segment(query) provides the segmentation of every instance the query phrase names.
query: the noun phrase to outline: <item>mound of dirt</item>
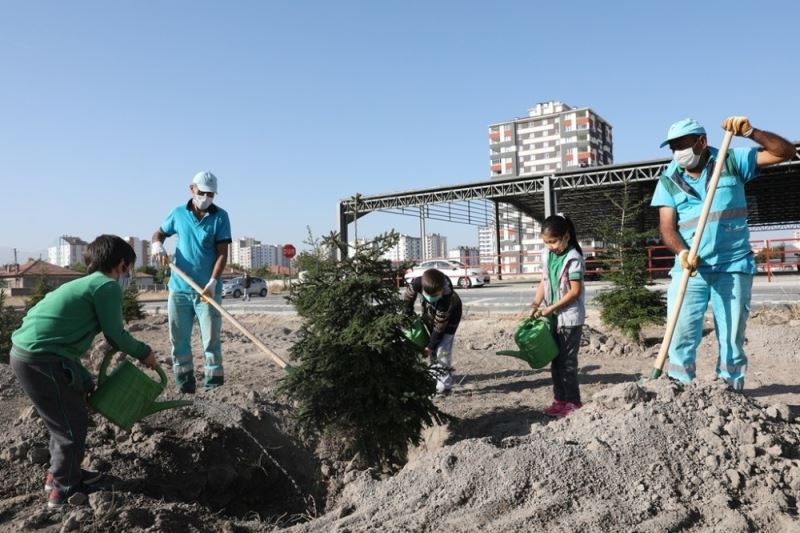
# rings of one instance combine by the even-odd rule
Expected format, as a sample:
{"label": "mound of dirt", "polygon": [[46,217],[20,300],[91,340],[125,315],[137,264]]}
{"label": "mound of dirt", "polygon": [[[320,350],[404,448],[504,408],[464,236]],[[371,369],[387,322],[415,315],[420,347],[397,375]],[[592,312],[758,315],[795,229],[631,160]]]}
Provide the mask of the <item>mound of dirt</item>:
{"label": "mound of dirt", "polygon": [[[686,388],[664,379],[639,383],[641,375],[649,375],[662,329],[648,331],[646,347],[633,344],[602,325],[591,308],[579,357],[579,379],[585,407],[566,419],[553,422],[541,413],[553,399],[549,369],[533,370],[518,359],[494,355],[497,350],[512,348],[518,317],[497,315],[467,317],[460,326],[454,346],[455,386],[451,395],[435,398],[442,410],[458,418],[452,425],[426,430],[423,445],[412,451],[407,465],[394,476],[357,470],[354,462],[336,462],[336,443],[301,443],[288,406],[273,391],[283,373],[239,331],[224,325],[225,386],[210,392],[198,390],[193,407],[169,410],[146,418],[127,433],[94,414],[84,466],[105,472],[103,490],[90,496],[89,505],[57,513],[46,511],[43,483],[49,459],[46,431],[7,365],[0,365],[0,531],[253,531],[452,531],[798,531],[797,501],[800,494],[800,389],[796,381],[800,324],[798,307],[756,309],[747,329],[748,375],[744,396],[727,391],[722,384],[703,380],[714,375],[717,346],[708,321],[698,355],[698,382]],[[247,315],[239,317],[246,327],[285,359],[297,337],[300,319],[287,315]],[[163,367],[169,368],[169,339],[165,316],[151,316],[129,325],[135,336],[153,346]],[[102,349],[98,344],[85,361],[96,373]],[[202,380],[202,358],[197,355],[194,370]],[[194,351],[200,355],[199,335],[194,335]],[[168,389],[163,400],[177,397]]]}
{"label": "mound of dirt", "polygon": [[532,427],[529,435],[504,439],[499,446],[486,439],[465,440],[431,454],[421,455],[390,480],[378,481],[365,472],[345,488],[336,508],[317,520],[291,528],[297,532],[362,531],[523,531],[532,528],[542,531],[706,531],[796,531],[800,527],[796,505],[800,490],[800,426],[787,420],[790,415],[786,405],[764,409],[742,395],[728,391],[722,382],[696,382],[687,388],[664,379],[641,384],[623,383],[597,394],[593,403],[564,420]]}
{"label": "mound of dirt", "polygon": [[[262,394],[252,391],[245,397],[227,395],[220,401],[223,392],[213,391],[190,406],[150,416],[126,432],[94,414],[87,442],[86,467],[106,474],[99,486],[102,490],[89,496],[89,507],[71,509],[66,513],[45,510],[43,486],[49,457],[46,428],[32,407],[27,407],[6,429],[0,454],[0,523],[8,531],[48,528],[87,531],[181,531],[266,530],[277,522],[289,524],[315,509],[316,501],[325,501],[317,479],[319,464],[314,455],[292,437],[285,408],[269,400],[269,390]],[[9,368],[4,366],[0,373],[7,373]]]}

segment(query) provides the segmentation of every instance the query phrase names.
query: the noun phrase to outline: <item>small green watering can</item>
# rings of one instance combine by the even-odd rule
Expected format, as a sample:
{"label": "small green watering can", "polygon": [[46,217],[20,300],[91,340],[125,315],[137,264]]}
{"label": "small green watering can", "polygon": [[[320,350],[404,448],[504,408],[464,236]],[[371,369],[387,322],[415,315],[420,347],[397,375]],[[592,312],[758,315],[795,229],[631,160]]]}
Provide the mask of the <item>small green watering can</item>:
{"label": "small green watering can", "polygon": [[542,368],[551,362],[558,354],[558,348],[552,331],[553,325],[549,318],[544,317],[539,319],[527,318],[519,325],[515,333],[514,339],[520,351],[507,350],[497,351],[496,355],[505,355],[515,357],[525,361],[534,369]]}
{"label": "small green watering can", "polygon": [[421,350],[427,346],[429,339],[429,333],[422,319],[421,318],[417,318],[410,329],[404,331],[404,334],[407,339]]}
{"label": "small green watering can", "polygon": [[157,363],[154,370],[159,374],[160,382],[155,382],[126,358],[108,376],[107,369],[115,349],[106,353],[99,370],[97,390],[89,397],[89,404],[107,419],[126,430],[130,430],[133,425],[144,417],[162,410],[190,405],[194,402],[187,400],[178,400],[155,402],[156,398],[162,393],[167,383],[167,376]]}

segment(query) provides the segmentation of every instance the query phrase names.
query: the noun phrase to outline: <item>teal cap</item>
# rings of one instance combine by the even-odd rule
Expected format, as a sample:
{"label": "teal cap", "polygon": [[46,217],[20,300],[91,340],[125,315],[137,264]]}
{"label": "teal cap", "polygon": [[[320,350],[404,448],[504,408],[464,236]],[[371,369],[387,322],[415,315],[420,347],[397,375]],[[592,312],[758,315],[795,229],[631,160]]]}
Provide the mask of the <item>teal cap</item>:
{"label": "teal cap", "polygon": [[660,148],[668,145],[670,141],[688,135],[705,135],[706,131],[700,123],[691,118],[686,118],[672,124],[669,128],[667,138],[661,143]]}

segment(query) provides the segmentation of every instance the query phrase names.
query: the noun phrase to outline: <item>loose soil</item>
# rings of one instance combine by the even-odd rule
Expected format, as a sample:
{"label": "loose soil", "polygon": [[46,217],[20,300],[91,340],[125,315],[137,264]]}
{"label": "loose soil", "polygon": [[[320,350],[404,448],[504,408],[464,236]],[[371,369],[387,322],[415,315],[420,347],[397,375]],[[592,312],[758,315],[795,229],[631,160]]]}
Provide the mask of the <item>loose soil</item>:
{"label": "loose soil", "polygon": [[[630,344],[600,323],[595,309],[590,311],[579,356],[581,388],[585,407],[564,420],[551,420],[541,413],[553,401],[549,369],[533,370],[517,359],[494,355],[497,350],[512,349],[516,316],[467,314],[457,335],[454,359],[457,386],[450,395],[436,398],[437,405],[458,419],[447,427],[428,428],[422,445],[411,451],[408,464],[394,475],[357,469],[354,463],[336,462],[324,446],[302,438],[291,416],[292,409],[274,390],[283,373],[243,335],[226,323],[222,334],[227,383],[220,389],[195,394],[195,405],[151,415],[126,432],[94,414],[87,444],[85,467],[105,472],[102,491],[92,494],[87,505],[56,512],[46,510],[43,483],[48,465],[47,432],[7,366],[0,365],[0,526],[1,531],[300,531],[304,532],[411,531],[799,531],[797,501],[800,494],[800,385],[797,381],[800,339],[800,310],[796,307],[756,308],[748,325],[749,368],[745,394],[735,394],[713,379],[716,345],[709,320],[698,358],[698,381],[686,387],[667,380],[645,381],[657,352],[661,327],[647,331],[645,347]],[[239,317],[248,329],[286,359],[300,324],[299,318],[283,315],[256,315]],[[167,369],[169,348],[166,317],[154,315],[129,325],[134,335],[152,345]],[[87,355],[87,365],[98,368],[100,345]],[[180,398],[169,388],[163,398]],[[201,373],[202,361],[196,355],[196,371]]]}

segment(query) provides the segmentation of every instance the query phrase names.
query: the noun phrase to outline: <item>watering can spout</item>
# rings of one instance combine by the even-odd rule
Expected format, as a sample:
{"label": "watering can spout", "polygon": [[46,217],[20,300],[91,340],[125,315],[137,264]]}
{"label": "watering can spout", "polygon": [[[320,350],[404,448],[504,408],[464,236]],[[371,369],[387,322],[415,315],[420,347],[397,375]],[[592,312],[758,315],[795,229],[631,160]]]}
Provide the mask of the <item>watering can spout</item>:
{"label": "watering can spout", "polygon": [[194,403],[189,400],[168,400],[170,401],[154,402],[146,407],[143,416],[150,415],[163,410],[180,407],[192,405]]}

